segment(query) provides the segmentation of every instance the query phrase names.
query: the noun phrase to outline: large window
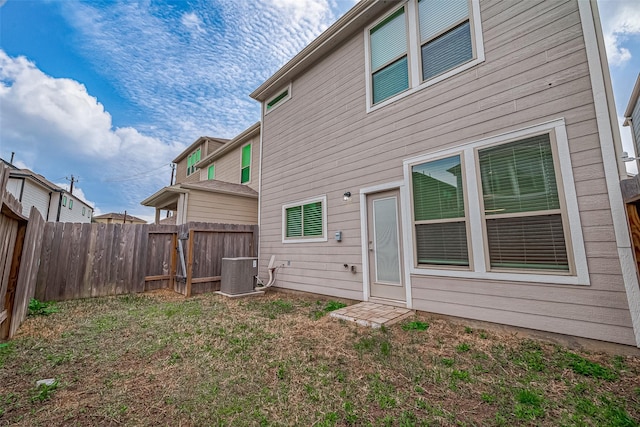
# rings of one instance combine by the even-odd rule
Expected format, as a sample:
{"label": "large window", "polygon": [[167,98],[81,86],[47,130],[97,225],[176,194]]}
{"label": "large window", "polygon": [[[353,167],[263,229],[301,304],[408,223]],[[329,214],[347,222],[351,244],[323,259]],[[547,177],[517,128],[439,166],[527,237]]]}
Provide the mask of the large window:
{"label": "large window", "polygon": [[251,144],[247,144],[242,148],[241,161],[241,184],[244,184],[250,182],[251,176]]}
{"label": "large window", "polygon": [[368,45],[368,107],[380,105],[405,93],[409,93],[432,84],[464,70],[484,60],[482,37],[479,27],[479,6],[477,0],[410,0],[383,18],[368,29],[366,34]]}
{"label": "large window", "polygon": [[302,202],[294,203],[283,206],[283,242],[303,242],[326,241],[326,197],[321,197]]}
{"label": "large window", "polygon": [[[570,173],[571,169],[565,133],[562,161],[555,132],[549,130],[550,124],[533,127],[542,130],[527,132],[522,131],[514,132],[515,137],[501,136],[455,149],[446,150],[437,155],[425,156],[420,160],[405,162],[409,174],[412,201],[414,261],[415,272],[434,271],[444,275],[468,274],[474,277],[498,278],[506,274],[539,275],[543,277],[556,276],[559,283],[586,283],[588,279],[575,192],[566,190],[562,178],[561,167]],[[558,132],[565,132],[563,125],[555,128]],[[564,280],[561,276],[576,276]],[[572,184],[571,177],[564,175]]]}
{"label": "large window", "polygon": [[478,152],[489,258],[491,268],[514,268],[556,270],[569,271],[569,265],[563,227],[562,213],[549,134],[545,134],[515,142],[480,150]]}

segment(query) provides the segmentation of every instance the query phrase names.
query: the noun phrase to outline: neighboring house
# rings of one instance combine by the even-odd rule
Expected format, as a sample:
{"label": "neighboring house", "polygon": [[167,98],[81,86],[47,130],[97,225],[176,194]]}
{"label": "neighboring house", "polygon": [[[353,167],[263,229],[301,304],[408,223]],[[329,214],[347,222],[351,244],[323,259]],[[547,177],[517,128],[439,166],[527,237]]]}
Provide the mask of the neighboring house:
{"label": "neighboring house", "polygon": [[144,220],[128,214],[114,213],[109,213],[93,217],[93,222],[98,223],[102,223],[109,224],[113,223],[124,224],[122,223],[131,224],[144,224],[148,223]]}
{"label": "neighboring house", "polygon": [[7,190],[22,203],[23,215],[28,217],[32,206],[36,207],[44,219],[49,222],[66,222],[89,223],[94,209],[83,200],[47,180],[43,176],[26,169],[19,169],[11,165],[10,175],[7,185]]}
{"label": "neighboring house", "polygon": [[227,139],[215,138],[203,136],[199,138],[172,161],[176,166],[174,183],[179,184],[185,182],[195,182],[200,180],[200,173],[195,165],[203,158],[217,150],[230,140]]}
{"label": "neighboring house", "polygon": [[[179,181],[176,185],[163,188],[142,202],[143,205],[156,208],[156,223],[171,223],[182,224],[190,221],[239,224],[257,224],[258,206],[259,158],[260,124],[256,123],[231,140],[204,156],[195,155],[195,164],[189,163],[189,169],[195,171],[191,173],[188,180]],[[172,217],[160,221],[160,213],[163,209],[174,212]],[[193,153],[193,145],[176,159],[184,159],[187,152]],[[177,175],[181,176],[179,167]]]}
{"label": "neighboring house", "polygon": [[550,2],[546,1],[498,2],[485,0],[384,2],[361,1],[250,95],[262,103],[260,211],[260,274],[266,276],[267,261],[275,254],[279,287],[346,298],[387,303],[425,311],[631,345],[640,345],[640,293],[619,182],[626,178],[610,80],[596,3],[583,1]]}

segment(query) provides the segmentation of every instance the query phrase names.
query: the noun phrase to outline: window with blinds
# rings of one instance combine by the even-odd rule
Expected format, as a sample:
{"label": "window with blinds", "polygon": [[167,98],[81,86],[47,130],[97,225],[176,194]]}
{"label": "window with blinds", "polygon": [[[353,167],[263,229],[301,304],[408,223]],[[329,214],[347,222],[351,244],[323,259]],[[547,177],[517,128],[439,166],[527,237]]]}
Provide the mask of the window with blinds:
{"label": "window with blinds", "polygon": [[247,144],[242,148],[241,161],[241,184],[248,183],[251,177],[250,169],[251,165],[251,144]]}
{"label": "window with blinds", "polygon": [[284,237],[287,239],[310,238],[324,237],[324,224],[323,201],[320,200],[294,206],[284,207],[285,219],[284,224],[285,230]]}
{"label": "window with blinds", "polygon": [[459,72],[467,69],[484,60],[482,34],[474,30],[475,22],[479,22],[479,0],[410,0],[373,25],[365,34],[368,39],[368,52],[369,90],[367,94],[370,107],[382,104],[389,99],[406,95],[416,89],[428,86]]}
{"label": "window with blinds", "polygon": [[372,84],[373,104],[378,103],[392,96],[409,88],[409,77],[407,51],[407,26],[405,12],[405,8],[401,7],[387,18],[370,30]]}
{"label": "window with blinds", "polygon": [[418,6],[421,50],[422,80],[427,80],[468,61],[473,58],[473,49],[471,35],[471,27],[469,17],[469,0],[420,0]]}
{"label": "window with blinds", "polygon": [[482,199],[486,221],[486,230],[490,264],[491,268],[533,269],[569,271],[569,261],[565,240],[562,213],[549,133],[522,140],[484,149],[478,151],[482,191]]}
{"label": "window with blinds", "polygon": [[469,257],[467,239],[462,170],[460,155],[454,156],[412,166],[411,173],[411,180],[413,199],[417,265],[469,266]]}

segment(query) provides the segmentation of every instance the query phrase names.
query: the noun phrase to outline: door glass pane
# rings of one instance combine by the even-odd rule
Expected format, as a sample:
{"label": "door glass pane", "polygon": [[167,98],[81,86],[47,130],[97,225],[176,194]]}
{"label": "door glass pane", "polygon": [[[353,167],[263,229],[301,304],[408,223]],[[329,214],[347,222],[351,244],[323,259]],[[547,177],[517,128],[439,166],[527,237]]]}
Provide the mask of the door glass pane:
{"label": "door glass pane", "polygon": [[374,200],[373,205],[375,259],[376,273],[376,281],[389,283],[400,284],[400,260],[399,249],[398,226],[396,197]]}

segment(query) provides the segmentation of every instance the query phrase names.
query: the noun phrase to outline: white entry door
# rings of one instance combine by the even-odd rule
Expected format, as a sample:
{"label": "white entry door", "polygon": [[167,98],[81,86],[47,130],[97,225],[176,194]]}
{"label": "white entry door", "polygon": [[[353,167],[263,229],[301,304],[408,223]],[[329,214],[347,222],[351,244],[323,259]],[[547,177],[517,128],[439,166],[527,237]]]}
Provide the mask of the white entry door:
{"label": "white entry door", "polygon": [[400,190],[392,190],[373,194],[367,196],[368,246],[369,268],[369,295],[374,298],[379,298],[400,301],[406,301],[405,281],[403,277],[402,238],[401,217],[399,208]]}

